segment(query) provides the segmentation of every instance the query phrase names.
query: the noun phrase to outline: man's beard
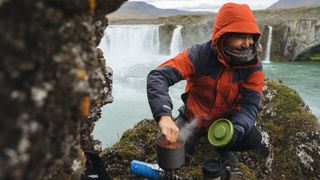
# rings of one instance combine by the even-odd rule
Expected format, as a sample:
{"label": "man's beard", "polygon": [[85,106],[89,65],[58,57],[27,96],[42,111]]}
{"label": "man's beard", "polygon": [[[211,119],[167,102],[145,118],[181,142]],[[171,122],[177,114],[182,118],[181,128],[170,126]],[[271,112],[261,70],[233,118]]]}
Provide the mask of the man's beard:
{"label": "man's beard", "polygon": [[250,46],[249,48],[243,49],[235,49],[227,47],[224,47],[224,51],[226,55],[230,58],[229,60],[231,65],[237,65],[246,64],[253,60],[256,56],[257,55],[256,51],[255,46]]}

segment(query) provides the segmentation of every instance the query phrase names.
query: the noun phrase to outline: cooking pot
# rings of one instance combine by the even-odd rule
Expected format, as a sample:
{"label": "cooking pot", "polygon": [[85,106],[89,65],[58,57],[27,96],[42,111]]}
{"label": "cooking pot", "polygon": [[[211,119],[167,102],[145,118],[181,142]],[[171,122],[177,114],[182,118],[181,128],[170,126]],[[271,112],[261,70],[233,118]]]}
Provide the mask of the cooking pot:
{"label": "cooking pot", "polygon": [[176,143],[171,143],[166,140],[164,136],[160,135],[157,139],[156,141],[156,145],[158,164],[162,169],[167,170],[174,170],[180,168],[185,162],[185,142],[181,140],[178,139]]}

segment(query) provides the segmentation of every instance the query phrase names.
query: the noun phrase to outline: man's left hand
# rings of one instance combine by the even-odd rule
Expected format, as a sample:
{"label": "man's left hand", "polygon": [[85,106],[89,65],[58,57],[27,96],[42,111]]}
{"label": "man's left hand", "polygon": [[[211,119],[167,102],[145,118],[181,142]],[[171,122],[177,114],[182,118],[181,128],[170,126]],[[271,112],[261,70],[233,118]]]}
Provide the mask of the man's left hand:
{"label": "man's left hand", "polygon": [[240,132],[239,134],[238,130],[234,129],[234,133],[232,138],[231,141],[223,148],[227,148],[228,149],[235,145],[240,139]]}

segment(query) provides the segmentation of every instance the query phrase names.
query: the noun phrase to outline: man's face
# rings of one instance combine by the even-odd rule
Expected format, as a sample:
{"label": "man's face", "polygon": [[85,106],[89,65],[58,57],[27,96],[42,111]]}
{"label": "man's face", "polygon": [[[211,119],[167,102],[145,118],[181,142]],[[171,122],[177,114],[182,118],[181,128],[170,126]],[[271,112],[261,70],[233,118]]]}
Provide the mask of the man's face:
{"label": "man's face", "polygon": [[226,40],[226,46],[227,46],[231,49],[236,49],[241,50],[246,49],[248,48],[254,44],[253,35],[251,34],[233,33],[232,33],[230,37]]}

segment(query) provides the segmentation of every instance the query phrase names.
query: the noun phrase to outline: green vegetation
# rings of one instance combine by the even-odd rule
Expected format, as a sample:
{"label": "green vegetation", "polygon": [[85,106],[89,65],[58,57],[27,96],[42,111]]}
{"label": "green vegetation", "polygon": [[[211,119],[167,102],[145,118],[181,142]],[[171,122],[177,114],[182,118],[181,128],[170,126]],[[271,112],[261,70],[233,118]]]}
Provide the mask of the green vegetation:
{"label": "green vegetation", "polygon": [[140,122],[132,129],[127,130],[122,136],[118,143],[117,143],[111,147],[104,149],[100,155],[105,163],[107,168],[109,172],[111,172],[114,177],[123,178],[128,178],[133,176],[129,173],[130,165],[131,160],[142,160],[146,162],[152,163],[156,163],[156,157],[155,140],[159,132],[158,128],[156,124],[153,120],[145,120]]}
{"label": "green vegetation", "polygon": [[256,180],[257,178],[255,173],[246,165],[242,163],[240,163],[240,170],[243,174],[246,180]]}
{"label": "green vegetation", "polygon": [[309,58],[313,61],[320,61],[320,54],[316,54],[312,56]]}
{"label": "green vegetation", "polygon": [[301,60],[305,60],[320,61],[320,45],[317,46],[312,48],[308,51],[304,53],[301,54],[297,59]]}
{"label": "green vegetation", "polygon": [[[264,92],[273,92],[274,94],[271,101],[261,112],[258,122],[261,126],[270,136],[272,146],[278,148],[274,148],[274,158],[277,163],[273,163],[273,169],[280,169],[284,171],[280,172],[274,172],[274,176],[277,177],[283,176],[289,179],[295,178],[300,179],[305,179],[306,175],[302,171],[303,168],[295,151],[299,144],[304,143],[306,137],[295,137],[298,132],[304,133],[312,131],[319,131],[319,125],[314,115],[308,112],[308,107],[304,104],[299,95],[295,90],[289,88],[281,83],[276,81],[266,83],[268,90]],[[269,110],[269,114],[265,112]]]}

